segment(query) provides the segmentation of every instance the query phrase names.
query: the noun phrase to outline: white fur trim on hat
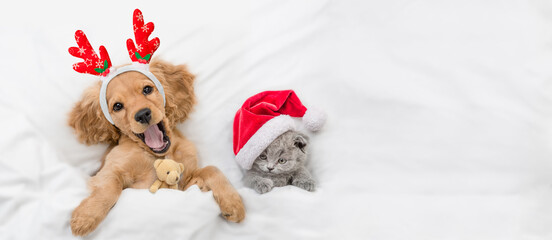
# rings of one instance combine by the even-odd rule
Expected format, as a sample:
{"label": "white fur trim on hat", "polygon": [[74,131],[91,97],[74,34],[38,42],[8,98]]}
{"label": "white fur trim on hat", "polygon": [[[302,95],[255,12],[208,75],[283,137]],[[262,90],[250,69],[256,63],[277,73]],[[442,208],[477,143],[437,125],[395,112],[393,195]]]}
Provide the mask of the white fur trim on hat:
{"label": "white fur trim on hat", "polygon": [[326,114],[322,111],[316,108],[310,107],[309,107],[305,113],[302,119],[302,121],[305,127],[311,131],[316,131],[320,130],[323,126],[326,120]]}
{"label": "white fur trim on hat", "polygon": [[289,130],[295,130],[295,124],[292,118],[288,115],[281,115],[273,118],[260,127],[255,133],[246,143],[239,151],[236,156],[236,160],[241,167],[247,170],[251,169],[254,161],[277,137]]}

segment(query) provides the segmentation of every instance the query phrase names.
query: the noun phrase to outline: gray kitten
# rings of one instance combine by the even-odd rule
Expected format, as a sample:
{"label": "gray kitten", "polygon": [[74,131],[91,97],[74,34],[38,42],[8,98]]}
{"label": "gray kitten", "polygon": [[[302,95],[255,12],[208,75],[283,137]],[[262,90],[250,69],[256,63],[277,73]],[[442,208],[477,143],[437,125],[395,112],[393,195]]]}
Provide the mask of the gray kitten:
{"label": "gray kitten", "polygon": [[309,191],[314,191],[315,187],[315,182],[312,177],[304,165],[307,158],[307,149],[308,137],[300,132],[292,131],[287,131],[274,140],[255,160],[251,169],[247,171],[244,180],[246,185],[254,189],[259,193],[265,193],[271,191],[273,187],[278,187],[285,186],[290,184]]}

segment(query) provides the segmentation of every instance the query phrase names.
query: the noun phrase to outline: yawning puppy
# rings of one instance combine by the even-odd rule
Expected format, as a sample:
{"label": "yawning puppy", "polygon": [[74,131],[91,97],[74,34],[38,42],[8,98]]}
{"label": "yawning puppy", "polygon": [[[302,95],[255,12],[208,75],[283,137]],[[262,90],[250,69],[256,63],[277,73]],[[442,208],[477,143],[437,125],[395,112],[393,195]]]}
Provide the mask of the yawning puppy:
{"label": "yawning puppy", "polygon": [[76,105],[70,114],[69,125],[74,128],[79,140],[87,144],[107,143],[111,145],[98,173],[90,179],[91,194],[72,212],[71,227],[74,235],[85,235],[93,231],[106,216],[115,203],[124,187],[148,189],[156,179],[156,173],[152,163],[158,158],[169,158],[184,165],[184,171],[178,188],[183,190],[196,183],[202,191],[212,190],[214,198],[219,205],[223,216],[230,221],[239,222],[246,216],[241,198],[222,173],[215,167],[198,168],[196,151],[194,145],[186,139],[176,127],[177,123],[183,122],[188,116],[195,102],[193,87],[194,76],[182,65],[175,66],[166,62],[153,60],[149,65],[149,69],[164,87],[166,103],[159,91],[149,78],[138,72],[125,72],[113,78],[107,87],[106,98],[113,125],[104,117],[98,99],[101,83],[95,85],[86,90],[82,99]]}

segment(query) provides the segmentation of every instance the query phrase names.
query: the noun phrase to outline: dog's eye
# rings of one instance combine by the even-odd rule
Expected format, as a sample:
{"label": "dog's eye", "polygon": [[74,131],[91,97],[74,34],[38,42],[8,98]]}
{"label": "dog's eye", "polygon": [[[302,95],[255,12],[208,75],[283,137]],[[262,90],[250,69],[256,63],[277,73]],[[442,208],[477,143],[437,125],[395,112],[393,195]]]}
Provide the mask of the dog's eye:
{"label": "dog's eye", "polygon": [[124,107],[122,103],[118,102],[114,104],[113,107],[113,111],[120,111]]}
{"label": "dog's eye", "polygon": [[168,170],[167,175],[170,174],[170,170],[169,172]]}
{"label": "dog's eye", "polygon": [[259,156],[260,159],[265,160],[267,159],[267,156],[264,154],[263,154]]}
{"label": "dog's eye", "polygon": [[146,95],[150,94],[153,90],[154,89],[150,86],[145,86],[143,89],[143,94]]}
{"label": "dog's eye", "polygon": [[282,158],[281,157],[278,161],[279,164],[284,164],[288,161],[286,160]]}

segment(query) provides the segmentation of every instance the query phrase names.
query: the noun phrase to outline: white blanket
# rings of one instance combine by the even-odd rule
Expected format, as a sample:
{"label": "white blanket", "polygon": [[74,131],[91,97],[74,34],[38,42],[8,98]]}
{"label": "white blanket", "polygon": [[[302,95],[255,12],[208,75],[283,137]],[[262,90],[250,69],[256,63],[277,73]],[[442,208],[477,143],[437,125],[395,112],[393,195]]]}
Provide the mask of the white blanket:
{"label": "white blanket", "polygon": [[[146,190],[127,189],[102,223],[87,239],[454,239],[487,240],[552,239],[552,20],[552,3],[545,1],[420,0],[354,1],[307,0],[303,1],[176,1],[172,2],[134,1],[70,1],[4,2],[0,11],[0,239],[72,239],[69,223],[72,210],[88,195],[86,181],[97,168],[106,145],[86,146],[79,143],[67,123],[68,113],[86,88],[98,78],[75,73],[70,66],[80,60],[69,55],[66,48],[76,45],[72,34],[79,28],[86,33],[94,48],[105,45],[115,66],[129,62],[125,41],[132,36],[132,10],[140,7],[146,20],[156,23],[153,35],[161,38],[161,46],[155,56],[177,64],[185,63],[196,76],[195,89],[199,102],[189,120],[178,127],[197,145],[202,166],[213,165],[221,169],[241,194],[248,214],[242,224],[228,223],[219,216],[219,210],[210,192],[202,193],[196,186],[184,192],[164,189],[153,195]],[[318,183],[318,189],[312,193],[291,186],[279,188],[262,195],[244,186],[241,180],[243,173],[235,162],[232,150],[232,123],[234,114],[246,98],[261,90],[294,89],[305,104],[324,109],[328,115],[327,124],[321,132],[312,135],[310,168]]]}

